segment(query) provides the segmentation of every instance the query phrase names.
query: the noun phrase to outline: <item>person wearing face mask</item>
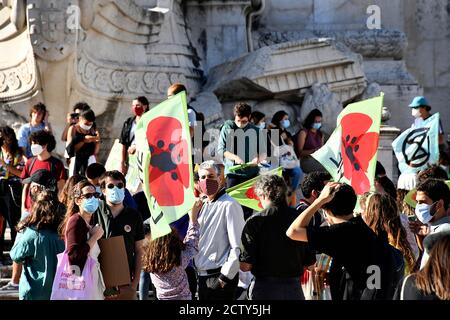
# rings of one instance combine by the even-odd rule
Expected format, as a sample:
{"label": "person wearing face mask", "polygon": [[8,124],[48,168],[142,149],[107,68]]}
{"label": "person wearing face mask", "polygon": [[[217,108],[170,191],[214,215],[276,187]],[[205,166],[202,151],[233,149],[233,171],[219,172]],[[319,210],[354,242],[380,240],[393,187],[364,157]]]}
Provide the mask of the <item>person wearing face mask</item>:
{"label": "person wearing face mask", "polygon": [[257,111],[253,111],[251,114],[250,118],[250,122],[256,126],[261,130],[266,129],[266,125],[265,120],[266,120],[266,116],[264,113]]}
{"label": "person wearing face mask", "polygon": [[301,164],[302,170],[306,173],[317,171],[324,171],[323,166],[310,155],[321,148],[324,144],[324,136],[321,130],[322,124],[322,114],[320,110],[314,108],[306,117],[303,123],[303,127],[294,137],[296,154],[301,160]]}
{"label": "person wearing face mask", "polygon": [[[419,128],[423,126],[423,122],[427,119],[433,115],[430,112],[432,108],[426,98],[422,96],[416,96],[413,100],[409,106],[411,110],[411,115],[415,118],[414,122],[410,128]],[[440,148],[445,148],[445,141],[444,132],[442,124],[441,119],[439,119],[439,144]]]}
{"label": "person wearing face mask", "polygon": [[114,170],[112,171],[106,171],[100,180],[100,185],[105,201],[101,201],[99,208],[94,215],[94,220],[103,227],[105,232],[103,237],[108,238],[118,236],[124,236],[125,245],[130,273],[131,284],[117,288],[107,288],[109,292],[116,292],[117,294],[113,294],[107,299],[134,300],[138,297],[136,293],[140,278],[142,268],[143,244],[145,238],[143,221],[140,213],[135,209],[124,205],[126,181],[124,176],[120,171]]}
{"label": "person wearing face mask", "polygon": [[[252,111],[250,105],[243,103],[239,103],[234,106],[234,120],[227,120],[221,129],[217,153],[224,159],[226,183],[228,188],[232,187],[257,176],[259,172],[257,164],[265,158],[266,154],[260,150],[259,137],[259,129],[249,121]],[[229,170],[233,166],[245,164],[251,162],[253,164],[237,171]]]}
{"label": "person wearing face mask", "polygon": [[[428,234],[424,237],[418,237],[421,242],[420,247],[423,247],[423,243],[428,236],[438,233],[443,229],[450,227],[450,212],[449,208],[450,198],[450,192],[449,188],[445,182],[437,179],[428,179],[420,184],[417,188],[416,199],[417,202],[415,210],[415,214],[417,218],[422,224],[426,224],[428,227]],[[428,259],[428,254],[424,251],[421,262],[421,269],[425,265]],[[413,231],[418,232],[418,230],[414,230]]]}
{"label": "person wearing face mask", "polygon": [[32,133],[37,132],[43,130],[47,131],[51,133],[52,131],[50,123],[48,121],[49,112],[47,110],[46,106],[42,103],[37,103],[31,107],[30,114],[30,122],[25,124],[21,126],[18,132],[18,141],[19,147],[21,147],[23,151],[24,161],[33,156],[31,151],[29,139]]}
{"label": "person wearing face mask", "polygon": [[[276,146],[289,145],[292,147],[292,151],[294,146],[293,137],[287,129],[291,126],[289,116],[285,111],[279,111],[274,114],[271,123],[268,127],[269,133],[272,133],[274,129],[279,131],[279,140],[275,141],[274,137],[270,134],[270,136],[272,144]],[[293,199],[289,202],[296,204],[295,194],[296,190],[303,179],[304,174],[300,166],[297,166],[293,168],[283,168],[283,172],[285,176],[289,177],[290,181],[289,185],[293,195]]]}
{"label": "person wearing face mask", "polygon": [[78,123],[70,128],[68,132],[67,145],[66,150],[70,158],[69,172],[69,176],[76,174],[84,175],[85,171],[89,164],[97,162],[95,161],[100,149],[100,136],[95,126],[95,114],[93,110],[89,109],[88,110],[81,112],[79,118]]}
{"label": "person wearing face mask", "polygon": [[[329,280],[332,300],[385,300],[392,299],[395,289],[396,259],[386,237],[381,237],[368,227],[361,216],[354,216],[353,212],[357,201],[357,197],[352,187],[346,184],[331,182],[324,187],[319,196],[306,210],[301,213],[287,229],[286,235],[293,240],[307,242],[311,249],[324,253],[333,258],[330,269]],[[309,225],[313,216],[318,209],[323,209],[329,226],[313,227]],[[379,286],[373,287],[368,286],[368,280],[372,273],[368,272],[368,268],[374,265],[378,266],[380,271]]]}
{"label": "person wearing face mask", "polygon": [[[21,179],[23,180],[29,178],[37,171],[41,169],[49,171],[53,177],[55,177],[57,184],[57,191],[58,193],[63,189],[66,178],[66,173],[62,161],[51,155],[51,152],[55,149],[56,143],[54,136],[50,132],[42,130],[31,134],[30,138],[33,157],[28,159],[22,172]],[[30,183],[25,183],[22,192],[22,215],[31,208],[30,187]]]}
{"label": "person wearing face mask", "polygon": [[135,154],[136,150],[135,137],[135,132],[137,123],[145,112],[149,111],[149,102],[145,96],[140,96],[133,99],[131,109],[133,116],[130,117],[124,122],[119,140],[122,147],[120,166],[121,170],[120,171],[126,176],[128,169],[128,155]]}
{"label": "person wearing face mask", "polygon": [[250,287],[249,296],[251,300],[305,300],[299,279],[305,268],[315,263],[315,258],[307,244],[289,239],[286,235],[286,230],[298,215],[295,209],[289,207],[287,201],[287,187],[283,178],[276,175],[263,175],[256,181],[255,191],[259,198],[264,209],[247,220],[241,236],[242,246],[242,251],[240,255],[240,270],[245,271],[252,271],[254,278]]}
{"label": "person wearing face mask", "polygon": [[225,192],[219,166],[212,161],[204,161],[199,168],[199,185],[202,191],[207,197],[200,211],[198,220],[200,227],[199,252],[193,260],[198,276],[198,292],[199,300],[230,300],[234,299],[239,280],[239,257],[242,231],[245,223],[243,211],[240,205]]}
{"label": "person wearing face mask", "polygon": [[[75,185],[73,189],[73,196],[67,210],[65,218],[59,229],[60,237],[65,240],[69,263],[80,276],[82,274],[88,255],[96,260],[100,252],[98,241],[102,238],[104,231],[102,227],[94,222],[93,215],[99,207],[99,194],[95,191],[95,187],[87,180],[83,180]],[[97,288],[98,292],[95,296],[102,297],[105,289],[102,276],[97,263],[97,273],[93,276],[98,282]],[[65,297],[69,299],[72,297]]]}

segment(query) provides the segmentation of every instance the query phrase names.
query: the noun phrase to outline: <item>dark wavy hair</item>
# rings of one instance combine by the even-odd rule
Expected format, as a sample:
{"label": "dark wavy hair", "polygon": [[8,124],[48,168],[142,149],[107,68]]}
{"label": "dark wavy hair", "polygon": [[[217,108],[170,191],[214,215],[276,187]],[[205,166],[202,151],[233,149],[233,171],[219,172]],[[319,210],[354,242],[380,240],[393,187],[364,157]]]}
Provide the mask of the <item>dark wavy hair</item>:
{"label": "dark wavy hair", "polygon": [[56,193],[52,191],[46,190],[42,190],[37,196],[36,200],[33,204],[31,210],[30,215],[19,223],[17,227],[17,231],[20,231],[28,227],[34,226],[38,230],[46,229],[48,230],[57,231],[63,219],[63,209],[62,205],[58,200]]}
{"label": "dark wavy hair", "polygon": [[413,270],[415,263],[415,257],[408,241],[406,231],[402,225],[396,201],[397,200],[388,194],[373,193],[368,199],[364,217],[366,224],[378,235],[388,238],[390,244],[401,251],[407,263],[409,272]]}
{"label": "dark wavy hair", "polygon": [[318,109],[313,109],[306,117],[303,123],[303,127],[306,129],[311,129],[315,121],[315,118],[319,116],[319,117],[323,117],[322,112]]}
{"label": "dark wavy hair", "polygon": [[49,132],[44,130],[40,130],[31,134],[29,140],[31,145],[33,142],[42,146],[46,145],[47,146],[47,150],[48,152],[52,152],[55,148],[56,146],[56,142],[55,138],[52,133]]}
{"label": "dark wavy hair", "polygon": [[171,233],[155,239],[151,239],[151,235],[147,237],[147,242],[144,247],[143,268],[145,272],[160,273],[164,273],[168,272],[177,266],[181,266],[181,252],[185,249],[185,245],[180,238],[176,229],[172,228]]}
{"label": "dark wavy hair", "polygon": [[[18,154],[22,155],[22,150],[18,145],[18,141],[15,134],[14,130],[11,127],[7,126],[2,126],[4,127],[0,127],[0,139],[5,140],[5,138],[9,138],[7,139],[11,141],[10,142],[8,146],[8,154],[12,157],[14,157]],[[0,146],[1,148],[1,143]]]}
{"label": "dark wavy hair", "polygon": [[66,182],[59,196],[59,199],[61,203],[67,207],[72,197],[73,191],[74,186],[78,183],[84,180],[86,180],[86,178],[80,175],[76,174],[72,176],[66,181]]}
{"label": "dark wavy hair", "polygon": [[83,180],[79,182],[73,187],[72,196],[69,201],[68,204],[65,217],[63,222],[61,224],[59,229],[59,233],[60,237],[64,239],[66,226],[69,220],[73,215],[78,213],[80,212],[80,208],[79,207],[76,203],[77,199],[78,201],[82,195],[82,189],[88,186],[95,188],[96,187],[87,180]]}
{"label": "dark wavy hair", "polygon": [[271,122],[274,125],[278,128],[282,127],[281,126],[280,124],[282,120],[288,113],[282,110],[277,112],[273,115]]}

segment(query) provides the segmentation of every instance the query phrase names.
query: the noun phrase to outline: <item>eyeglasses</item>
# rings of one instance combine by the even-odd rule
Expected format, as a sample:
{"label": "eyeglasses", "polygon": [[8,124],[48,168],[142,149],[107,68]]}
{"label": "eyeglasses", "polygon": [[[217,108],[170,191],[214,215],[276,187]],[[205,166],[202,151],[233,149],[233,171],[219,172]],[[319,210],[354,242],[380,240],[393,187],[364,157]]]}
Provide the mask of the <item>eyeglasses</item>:
{"label": "eyeglasses", "polygon": [[124,188],[124,184],[122,182],[118,183],[117,185],[115,185],[112,183],[108,184],[106,187],[109,189],[113,189],[114,187],[118,187],[116,188],[120,189]]}
{"label": "eyeglasses", "polygon": [[89,199],[93,197],[98,198],[100,197],[100,193],[96,192],[92,193],[89,193],[83,194],[82,193],[81,198]]}

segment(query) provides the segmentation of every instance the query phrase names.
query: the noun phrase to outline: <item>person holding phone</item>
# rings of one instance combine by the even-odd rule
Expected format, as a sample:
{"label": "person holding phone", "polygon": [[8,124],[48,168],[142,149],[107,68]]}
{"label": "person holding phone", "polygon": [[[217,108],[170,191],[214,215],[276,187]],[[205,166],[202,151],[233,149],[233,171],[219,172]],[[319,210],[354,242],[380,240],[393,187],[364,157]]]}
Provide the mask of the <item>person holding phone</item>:
{"label": "person holding phone", "polygon": [[98,155],[100,147],[100,136],[98,131],[95,127],[95,119],[96,119],[94,111],[90,109],[81,112],[77,124],[69,128],[67,144],[66,150],[70,158],[71,157],[69,169],[69,176],[76,174],[84,175],[89,164],[96,162],[96,156]]}
{"label": "person holding phone", "polygon": [[30,122],[22,125],[19,130],[18,135],[18,143],[20,148],[22,148],[23,152],[24,161],[33,156],[31,149],[31,145],[29,139],[32,133],[37,132],[43,130],[47,131],[51,133],[52,129],[50,124],[48,120],[49,114],[48,110],[44,104],[40,102],[32,106],[30,112]]}

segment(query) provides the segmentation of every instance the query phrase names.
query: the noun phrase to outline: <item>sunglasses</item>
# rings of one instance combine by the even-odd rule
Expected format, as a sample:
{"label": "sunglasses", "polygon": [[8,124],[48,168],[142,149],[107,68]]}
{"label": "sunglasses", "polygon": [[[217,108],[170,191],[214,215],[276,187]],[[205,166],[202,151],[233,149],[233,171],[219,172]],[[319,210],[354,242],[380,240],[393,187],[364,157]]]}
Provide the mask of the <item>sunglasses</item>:
{"label": "sunglasses", "polygon": [[118,183],[117,185],[115,185],[112,183],[111,183],[105,186],[109,189],[113,189],[114,187],[118,187],[116,188],[120,189],[124,188],[124,184],[122,182]]}
{"label": "sunglasses", "polygon": [[98,198],[100,197],[100,193],[96,192],[92,193],[89,193],[83,194],[82,193],[81,198],[89,199],[93,197]]}

